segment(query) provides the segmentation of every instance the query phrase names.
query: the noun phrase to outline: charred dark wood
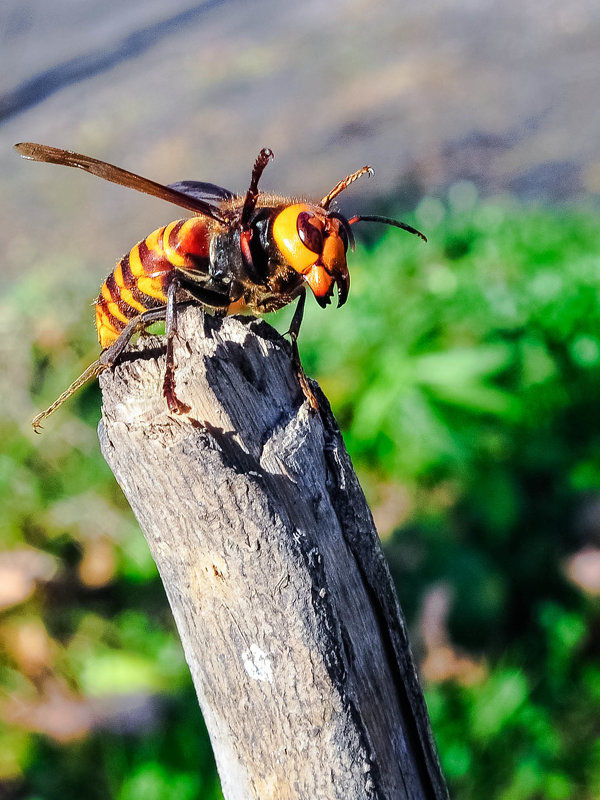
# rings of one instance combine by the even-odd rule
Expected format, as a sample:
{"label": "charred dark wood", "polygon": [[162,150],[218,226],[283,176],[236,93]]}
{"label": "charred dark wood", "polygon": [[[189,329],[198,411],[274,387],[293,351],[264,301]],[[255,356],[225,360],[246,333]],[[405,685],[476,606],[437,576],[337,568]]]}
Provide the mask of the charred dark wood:
{"label": "charred dark wood", "polygon": [[326,399],[314,384],[321,413],[310,412],[292,368],[289,345],[265,322],[250,319],[209,317],[194,307],[181,313],[176,351],[178,396],[191,410],[187,416],[169,416],[162,393],[164,342],[154,337],[143,338],[114,370],[102,374],[103,415],[99,430],[102,449],[145,534],[165,586],[210,735],[226,800],[361,800],[447,797],[407,639],[406,629],[369,510]]}

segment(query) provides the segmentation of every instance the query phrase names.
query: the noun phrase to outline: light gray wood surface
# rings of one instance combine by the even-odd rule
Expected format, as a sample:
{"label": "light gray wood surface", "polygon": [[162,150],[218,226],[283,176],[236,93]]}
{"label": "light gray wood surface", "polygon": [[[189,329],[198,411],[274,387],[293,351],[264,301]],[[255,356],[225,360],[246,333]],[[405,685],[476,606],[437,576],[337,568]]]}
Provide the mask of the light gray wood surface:
{"label": "light gray wood surface", "polygon": [[161,391],[164,360],[162,339],[142,339],[143,356],[129,354],[123,364],[101,376],[103,413],[100,431],[101,448],[143,529],[165,585],[211,738],[226,800],[314,798],[348,800],[444,798],[446,794],[395,593],[366,502],[324,395],[318,415],[309,411],[292,368],[289,347],[265,322],[238,318],[214,319],[191,307],[183,312],[176,350],[178,395],[191,408],[188,416],[169,416]]}

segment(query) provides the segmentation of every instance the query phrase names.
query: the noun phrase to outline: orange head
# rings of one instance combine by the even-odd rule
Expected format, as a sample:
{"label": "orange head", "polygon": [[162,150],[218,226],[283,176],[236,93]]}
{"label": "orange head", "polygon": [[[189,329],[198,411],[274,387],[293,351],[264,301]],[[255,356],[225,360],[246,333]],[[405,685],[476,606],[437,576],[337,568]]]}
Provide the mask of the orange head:
{"label": "orange head", "polygon": [[[272,226],[272,242],[278,251],[278,262],[283,261],[295,270],[308,283],[318,303],[323,307],[330,303],[330,299],[336,286],[338,291],[338,307],[345,303],[349,292],[350,278],[346,260],[348,245],[354,250],[354,238],[350,226],[359,221],[375,221],[401,228],[426,240],[424,235],[405,223],[376,215],[360,215],[348,219],[335,211],[329,211],[332,201],[362,175],[374,173],[370,166],[365,166],[341,179],[317,205],[298,201],[275,211]],[[273,157],[272,151],[265,147],[254,164],[250,186],[240,215],[242,258],[247,271],[251,274],[255,272],[251,242],[255,227],[263,250],[265,253],[269,243],[266,234],[269,217],[267,206],[253,218],[258,196],[258,181],[269,160]]]}
{"label": "orange head", "polygon": [[338,306],[343,305],[347,298],[350,284],[350,277],[346,262],[346,253],[349,241],[352,237],[348,223],[341,215],[329,212],[319,206],[303,203],[296,203],[285,208],[275,216],[272,230],[274,241],[285,260],[290,266],[304,277],[319,304],[324,307],[329,303],[336,284],[338,291]]}

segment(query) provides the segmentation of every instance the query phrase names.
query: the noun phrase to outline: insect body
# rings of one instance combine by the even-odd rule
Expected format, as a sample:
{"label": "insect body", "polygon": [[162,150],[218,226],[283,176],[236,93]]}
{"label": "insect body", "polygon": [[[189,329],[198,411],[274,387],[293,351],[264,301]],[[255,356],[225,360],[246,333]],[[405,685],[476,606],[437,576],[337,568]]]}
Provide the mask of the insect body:
{"label": "insect body", "polygon": [[180,220],[158,229],[136,245],[118,263],[103,285],[96,303],[96,324],[100,345],[104,350],[116,342],[126,326],[131,320],[152,308],[167,306],[169,285],[179,270],[209,272],[209,239],[205,220],[199,216],[188,220]]}
{"label": "insect body", "polygon": [[290,330],[294,362],[304,394],[314,410],[318,405],[300,364],[297,342],[305,301],[305,286],[310,288],[320,306],[328,305],[336,287],[339,307],[347,300],[350,282],[346,259],[347,248],[355,246],[351,226],[358,221],[380,221],[425,238],[421,233],[407,224],[379,216],[356,216],[348,219],[330,208],[331,201],[359,177],[372,171],[368,165],[342,179],[318,204],[259,193],[258,182],[273,153],[263,148],[253,167],[249,189],[243,196],[213,184],[185,180],[167,187],[90,157],[31,142],[15,145],[24,158],[80,168],[105,179],[164,199],[196,214],[189,219],[178,220],[153,232],[122,258],[104,283],[96,303],[96,322],[102,355],[47,409],[33,420],[33,429],[86,381],[115,364],[133,334],[159,319],[166,320],[166,366],[163,389],[169,410],[174,414],[189,410],[176,395],[173,342],[177,327],[177,309],[182,302],[196,302],[220,315],[247,311],[261,313],[277,310],[298,298]]}

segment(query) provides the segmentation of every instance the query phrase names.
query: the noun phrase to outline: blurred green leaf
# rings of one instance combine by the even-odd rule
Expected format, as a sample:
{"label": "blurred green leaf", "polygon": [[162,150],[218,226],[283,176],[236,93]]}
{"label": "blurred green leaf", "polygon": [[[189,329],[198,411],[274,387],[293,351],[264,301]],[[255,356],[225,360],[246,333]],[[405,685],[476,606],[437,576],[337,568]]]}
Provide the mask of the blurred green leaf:
{"label": "blurred green leaf", "polygon": [[476,736],[483,739],[496,735],[513,720],[516,712],[526,700],[529,691],[526,679],[523,674],[511,669],[496,671],[490,678],[485,688],[480,692],[471,714],[471,726]]}
{"label": "blurred green leaf", "polygon": [[117,796],[121,800],[162,800],[166,797],[175,797],[179,800],[194,800],[198,797],[201,784],[200,777],[189,774],[174,774],[166,770],[159,764],[155,762],[148,762],[138,767],[124,782]]}

